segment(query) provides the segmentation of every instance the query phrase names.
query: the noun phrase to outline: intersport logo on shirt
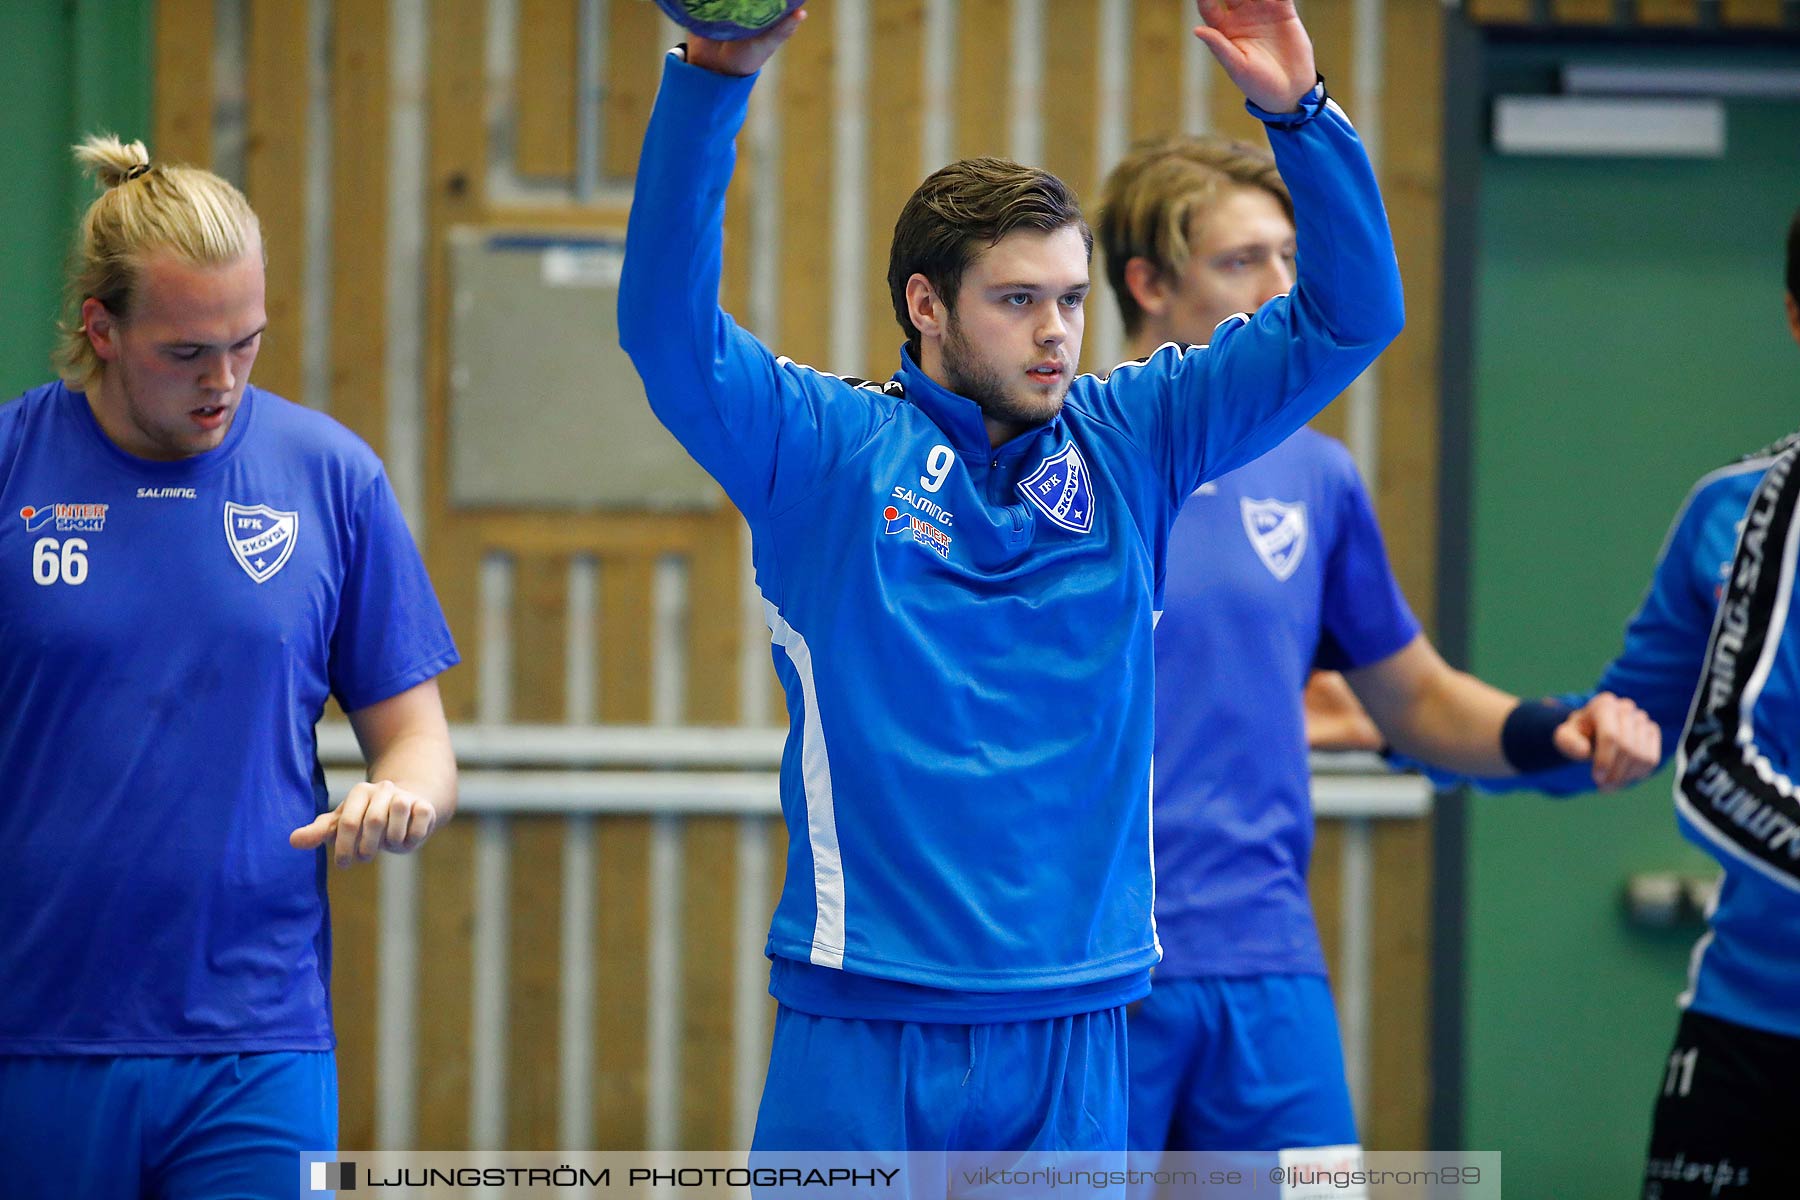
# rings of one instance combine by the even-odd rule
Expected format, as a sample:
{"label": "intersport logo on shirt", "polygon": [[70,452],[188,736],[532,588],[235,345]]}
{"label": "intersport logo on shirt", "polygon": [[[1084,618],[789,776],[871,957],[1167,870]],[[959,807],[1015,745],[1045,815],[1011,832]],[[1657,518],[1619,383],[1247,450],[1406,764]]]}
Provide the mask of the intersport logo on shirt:
{"label": "intersport logo on shirt", "polygon": [[19,514],[28,532],[35,532],[49,526],[58,531],[97,532],[103,529],[109,505],[98,503],[53,503],[41,505],[28,505],[21,508]]}
{"label": "intersport logo on shirt", "polygon": [[883,509],[884,533],[890,535],[910,532],[915,543],[926,547],[934,552],[941,558],[948,559],[952,542],[951,535],[924,518],[908,513],[904,513],[894,505],[888,505]]}

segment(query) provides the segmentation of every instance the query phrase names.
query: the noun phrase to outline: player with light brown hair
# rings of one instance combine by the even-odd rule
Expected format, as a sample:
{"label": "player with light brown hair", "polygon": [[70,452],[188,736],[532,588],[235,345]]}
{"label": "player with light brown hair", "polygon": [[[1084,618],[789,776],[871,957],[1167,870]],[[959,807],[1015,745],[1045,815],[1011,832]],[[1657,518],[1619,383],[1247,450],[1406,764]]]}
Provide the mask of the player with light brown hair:
{"label": "player with light brown hair", "polygon": [[[1332,1002],[1306,884],[1313,834],[1303,689],[1315,667],[1343,670],[1393,746],[1427,762],[1491,776],[1590,758],[1593,782],[1614,788],[1642,778],[1657,760],[1656,728],[1628,701],[1601,694],[1578,710],[1521,701],[1447,665],[1420,630],[1392,575],[1368,496],[1344,447],[1304,428],[1259,458],[1203,485],[1189,497],[1171,532],[1162,617],[1156,632],[1155,856],[1157,925],[1164,952],[1149,997],[1130,1018],[1131,1146],[1143,1150],[1297,1150],[1355,1156],[1357,1139]],[[1133,356],[1150,356],[1167,343],[1199,344],[1242,321],[1261,323],[1301,276],[1295,208],[1269,151],[1217,138],[1170,138],[1139,147],[1106,180],[1096,225]]]}

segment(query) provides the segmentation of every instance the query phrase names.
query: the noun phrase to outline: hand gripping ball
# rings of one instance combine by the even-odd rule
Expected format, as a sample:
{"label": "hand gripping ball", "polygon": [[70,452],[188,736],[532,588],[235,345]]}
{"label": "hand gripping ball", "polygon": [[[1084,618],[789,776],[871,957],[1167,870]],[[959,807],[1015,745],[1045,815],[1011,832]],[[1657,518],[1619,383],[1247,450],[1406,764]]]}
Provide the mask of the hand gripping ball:
{"label": "hand gripping ball", "polygon": [[766,32],[792,11],[800,7],[804,0],[655,0],[659,7],[675,22],[695,34],[715,41],[728,41],[753,37]]}

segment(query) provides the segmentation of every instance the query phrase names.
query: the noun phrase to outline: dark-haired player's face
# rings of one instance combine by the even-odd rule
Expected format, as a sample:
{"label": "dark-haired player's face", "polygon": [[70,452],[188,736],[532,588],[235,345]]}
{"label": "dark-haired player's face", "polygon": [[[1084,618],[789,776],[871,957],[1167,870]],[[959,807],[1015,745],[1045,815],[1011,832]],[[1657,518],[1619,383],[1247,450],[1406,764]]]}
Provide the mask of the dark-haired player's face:
{"label": "dark-haired player's face", "polygon": [[234,419],[266,325],[264,272],[260,242],[254,234],[244,256],[222,266],[198,266],[162,251],[142,262],[138,292],[127,320],[111,320],[99,399],[103,427],[127,451],[149,459],[177,459],[208,451],[222,443]]}
{"label": "dark-haired player's face", "polygon": [[1278,200],[1260,187],[1232,187],[1193,219],[1193,227],[1188,230],[1190,254],[1173,286],[1162,326],[1164,337],[1185,343],[1206,344],[1219,324],[1238,313],[1252,313],[1269,300],[1292,289],[1295,279],[1295,229]]}
{"label": "dark-haired player's face", "polygon": [[980,254],[964,271],[954,310],[946,314],[942,358],[945,385],[979,404],[988,419],[1024,426],[1048,420],[1060,411],[1080,356],[1090,281],[1085,240],[1077,226],[1068,226],[1053,232],[1017,230]]}

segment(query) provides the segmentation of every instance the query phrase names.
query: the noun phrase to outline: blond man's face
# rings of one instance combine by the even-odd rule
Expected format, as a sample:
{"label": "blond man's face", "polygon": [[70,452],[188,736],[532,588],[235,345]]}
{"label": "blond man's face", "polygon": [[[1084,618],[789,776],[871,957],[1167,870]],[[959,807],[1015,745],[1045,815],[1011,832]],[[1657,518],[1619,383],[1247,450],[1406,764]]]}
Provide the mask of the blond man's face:
{"label": "blond man's face", "polygon": [[1165,339],[1195,344],[1209,343],[1217,326],[1237,313],[1252,313],[1269,300],[1290,291],[1295,281],[1295,228],[1275,196],[1260,187],[1238,186],[1225,191],[1216,202],[1196,215],[1188,232],[1190,253],[1168,291],[1160,323]]}
{"label": "blond man's face", "polygon": [[150,459],[177,459],[208,451],[222,443],[235,418],[266,326],[264,273],[260,240],[254,237],[243,256],[222,266],[199,266],[162,251],[143,261],[133,312],[123,321],[90,299],[84,307],[84,319],[103,364],[97,398],[107,432],[127,451]]}

